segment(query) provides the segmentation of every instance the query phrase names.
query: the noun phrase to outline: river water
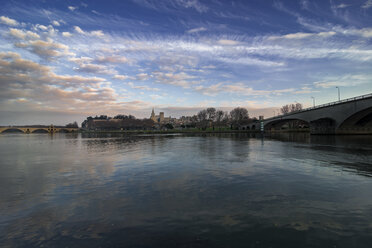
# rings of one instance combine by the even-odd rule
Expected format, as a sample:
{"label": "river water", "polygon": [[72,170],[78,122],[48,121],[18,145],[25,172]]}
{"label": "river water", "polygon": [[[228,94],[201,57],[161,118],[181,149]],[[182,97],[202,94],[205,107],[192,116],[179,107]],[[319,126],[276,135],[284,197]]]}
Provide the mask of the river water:
{"label": "river water", "polygon": [[242,134],[129,136],[66,134],[1,134],[0,139],[0,247],[287,247],[372,247],[372,137],[310,136],[306,134],[286,135],[261,138]]}

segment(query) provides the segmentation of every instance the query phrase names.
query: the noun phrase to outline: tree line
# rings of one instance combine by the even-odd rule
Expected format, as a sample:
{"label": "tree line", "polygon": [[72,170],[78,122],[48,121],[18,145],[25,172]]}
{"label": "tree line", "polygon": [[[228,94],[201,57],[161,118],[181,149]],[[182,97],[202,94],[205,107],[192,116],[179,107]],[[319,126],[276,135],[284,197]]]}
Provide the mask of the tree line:
{"label": "tree line", "polygon": [[196,127],[203,129],[210,127],[214,129],[217,127],[219,128],[229,126],[232,128],[237,128],[239,125],[251,122],[256,120],[256,118],[249,118],[248,109],[239,107],[235,108],[229,112],[224,111],[211,107],[210,108],[204,109],[200,111],[195,115],[191,117],[191,123]]}
{"label": "tree line", "polygon": [[297,103],[295,104],[289,104],[282,106],[280,110],[282,114],[287,114],[293,112],[299,111],[303,109],[303,105],[301,103]]}

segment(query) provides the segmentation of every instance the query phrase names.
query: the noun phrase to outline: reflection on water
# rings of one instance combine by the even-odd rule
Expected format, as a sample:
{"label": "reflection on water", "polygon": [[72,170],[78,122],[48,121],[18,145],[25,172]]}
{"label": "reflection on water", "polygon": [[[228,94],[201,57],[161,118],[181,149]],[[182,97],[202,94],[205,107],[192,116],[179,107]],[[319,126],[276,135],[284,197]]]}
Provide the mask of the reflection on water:
{"label": "reflection on water", "polygon": [[280,134],[264,138],[259,135],[233,134],[130,136],[119,134],[102,135],[58,134],[53,136],[42,134],[5,134],[0,136],[0,247],[228,247],[372,247],[372,136],[310,136],[306,134]]}

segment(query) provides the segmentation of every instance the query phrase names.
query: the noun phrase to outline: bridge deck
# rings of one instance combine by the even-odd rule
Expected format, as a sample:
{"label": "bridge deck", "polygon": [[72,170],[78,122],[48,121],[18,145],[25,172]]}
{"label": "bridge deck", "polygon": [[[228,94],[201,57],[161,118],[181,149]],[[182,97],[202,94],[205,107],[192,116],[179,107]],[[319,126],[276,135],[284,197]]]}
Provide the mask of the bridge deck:
{"label": "bridge deck", "polygon": [[316,106],[303,109],[298,111],[294,111],[286,114],[282,114],[277,116],[264,119],[265,121],[278,119],[284,117],[296,114],[310,111],[323,108],[341,104],[347,103],[364,99],[372,98],[372,93],[368,93],[370,94],[367,94],[351,98],[343,99],[345,100],[336,101],[320,105],[316,105]]}

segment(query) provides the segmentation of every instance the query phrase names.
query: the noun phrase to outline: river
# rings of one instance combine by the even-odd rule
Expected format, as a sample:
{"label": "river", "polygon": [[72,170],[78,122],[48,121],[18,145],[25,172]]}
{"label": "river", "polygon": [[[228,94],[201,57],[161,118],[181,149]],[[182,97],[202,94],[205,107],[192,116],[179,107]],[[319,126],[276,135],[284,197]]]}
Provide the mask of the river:
{"label": "river", "polygon": [[285,134],[263,138],[245,134],[124,136],[120,135],[44,134],[0,134],[0,247],[286,247],[372,247],[372,136],[311,136],[307,134]]}

